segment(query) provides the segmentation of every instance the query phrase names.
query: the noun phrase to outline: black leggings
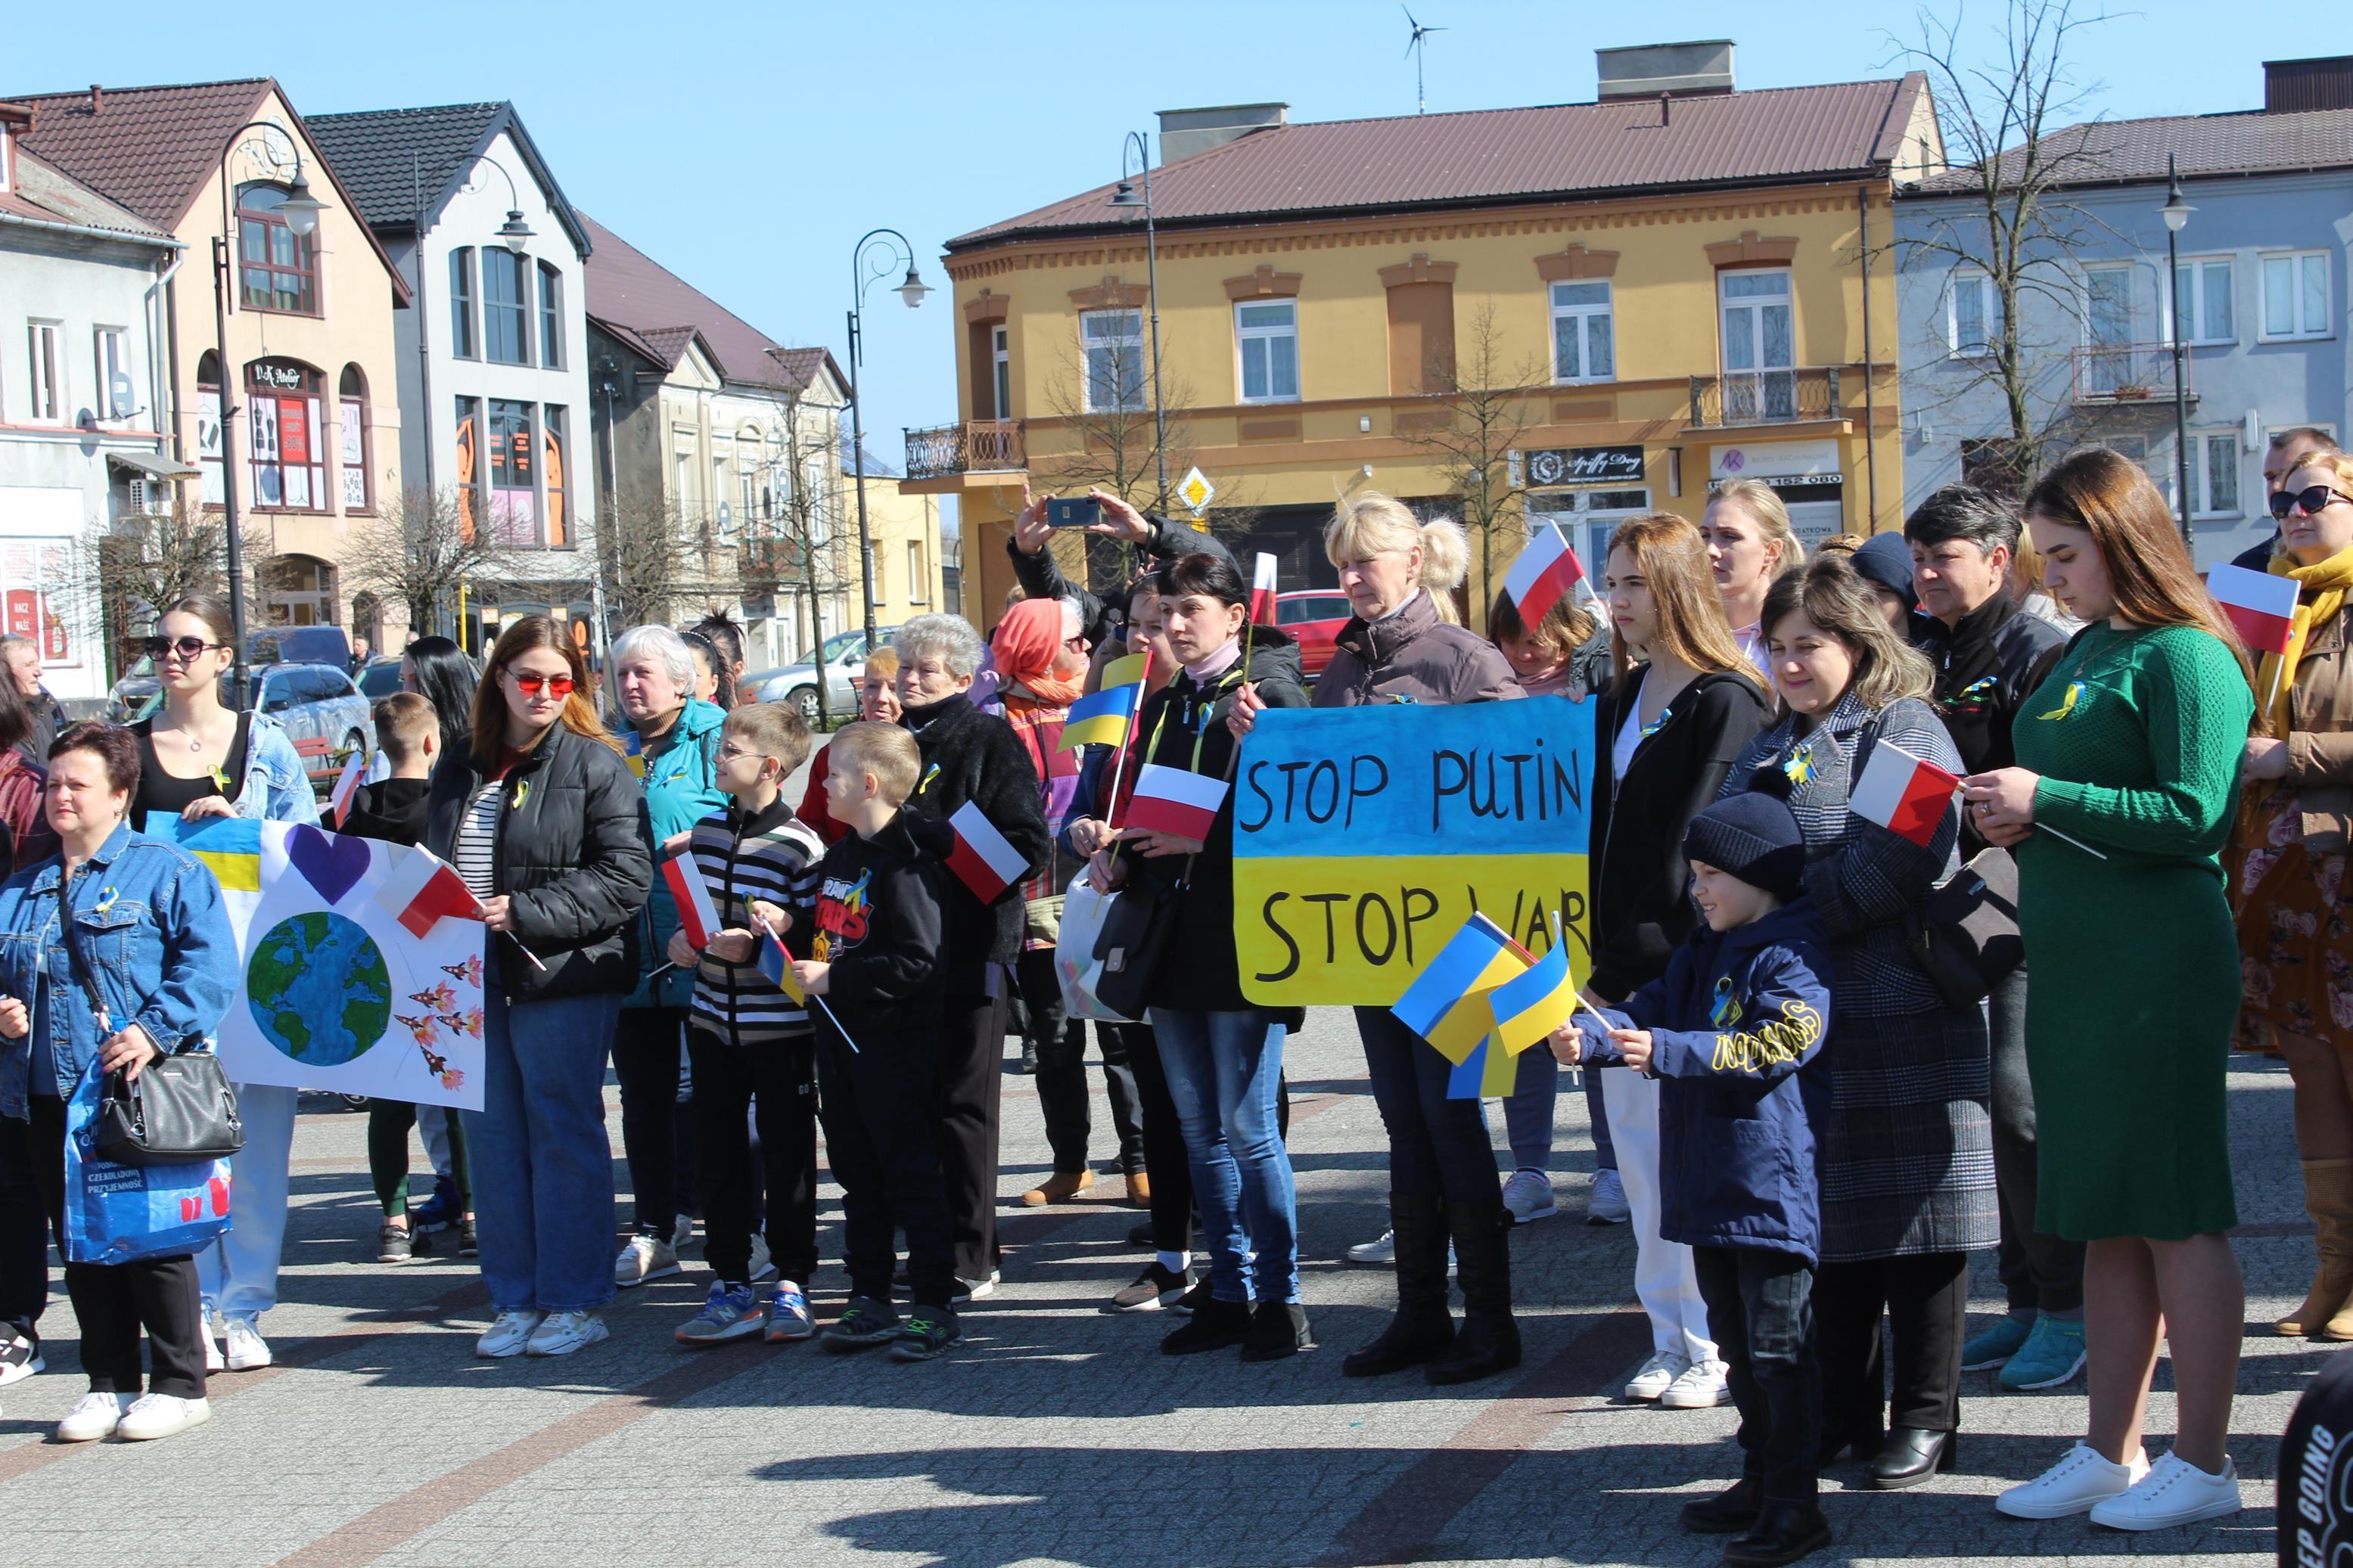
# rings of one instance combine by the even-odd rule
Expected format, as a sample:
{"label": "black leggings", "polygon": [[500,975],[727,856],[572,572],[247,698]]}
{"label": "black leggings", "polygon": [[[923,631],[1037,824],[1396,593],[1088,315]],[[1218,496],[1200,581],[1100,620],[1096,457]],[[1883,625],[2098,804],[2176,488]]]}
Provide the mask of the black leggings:
{"label": "black leggings", "polygon": [[625,1008],[615,1032],[611,1057],[620,1092],[622,1142],[635,1202],[635,1234],[668,1236],[678,1216],[696,1208],[691,1083],[682,1069],[685,1007]]}
{"label": "black leggings", "polygon": [[[386,1217],[406,1215],[408,1207],[408,1135],[417,1120],[417,1107],[410,1103],[372,1099],[369,1104],[366,1149],[375,1193]],[[448,1119],[451,1177],[459,1195],[461,1215],[473,1211],[461,1118],[453,1113]]]}

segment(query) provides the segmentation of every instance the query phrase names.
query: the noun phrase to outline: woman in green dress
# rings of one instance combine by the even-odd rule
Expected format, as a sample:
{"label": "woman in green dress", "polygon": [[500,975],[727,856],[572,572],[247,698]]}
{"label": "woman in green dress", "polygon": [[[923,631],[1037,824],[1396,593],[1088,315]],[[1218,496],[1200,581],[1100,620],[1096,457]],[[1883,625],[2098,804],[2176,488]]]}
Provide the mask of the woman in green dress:
{"label": "woman in green dress", "polygon": [[[2085,1276],[2090,1431],[2054,1468],[1997,1500],[2000,1512],[2040,1520],[2088,1511],[2096,1524],[2157,1530],[2239,1510],[2238,1478],[2224,1447],[2242,1331],[2243,1286],[2226,1233],[2235,1223],[2226,1120],[2226,1067],[2241,989],[2237,946],[2220,868],[2254,704],[2244,651],[2197,576],[2167,503],[2140,468],[2111,451],[2092,448],[2065,458],[2034,486],[2023,509],[2053,597],[2087,625],[2014,721],[2017,765],[1966,779],[1967,807],[1990,843],[2018,846],[2021,926],[2038,987],[2028,1006],[2028,1056],[2041,1127],[2038,1228],[2087,1243]],[[2178,1390],[2178,1434],[2172,1451],[2150,1466],[2140,1447],[2147,1394],[2161,1334],[2169,1342]]]}

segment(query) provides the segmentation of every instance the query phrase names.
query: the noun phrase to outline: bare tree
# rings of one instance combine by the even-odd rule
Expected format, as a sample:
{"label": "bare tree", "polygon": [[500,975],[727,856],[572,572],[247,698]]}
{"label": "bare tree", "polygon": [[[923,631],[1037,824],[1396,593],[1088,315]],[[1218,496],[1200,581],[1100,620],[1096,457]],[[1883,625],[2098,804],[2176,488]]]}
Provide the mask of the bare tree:
{"label": "bare tree", "polygon": [[354,525],[344,545],[340,571],[348,584],[406,605],[411,628],[420,636],[438,629],[442,607],[463,581],[498,576],[508,565],[491,531],[472,527],[455,489],[427,490],[420,487],[404,490],[380,503],[375,518]]}
{"label": "bare tree", "polygon": [[[770,419],[772,516],[765,534],[756,536],[747,523],[743,554],[744,577],[766,583],[799,600],[807,632],[807,658],[820,665],[824,640],[821,602],[863,576],[849,571],[839,471],[839,405],[812,402],[797,395],[786,397]],[[818,727],[829,728],[832,719],[828,685],[821,669],[814,684]]]}
{"label": "bare tree", "polygon": [[[70,586],[96,598],[101,608],[103,638],[117,669],[128,662],[120,656],[127,637],[149,627],[165,606],[192,595],[223,592],[227,584],[226,556],[227,531],[222,515],[176,489],[167,511],[124,514],[114,522],[92,524],[72,557],[78,580]],[[248,528],[242,540],[248,574],[257,572],[270,552],[266,533]],[[258,595],[248,594],[248,621]]]}
{"label": "bare tree", "polygon": [[[1435,391],[1427,406],[1400,418],[1399,438],[1429,453],[1479,551],[1481,595],[1493,599],[1494,536],[1499,529],[1523,530],[1522,495],[1511,484],[1510,457],[1545,412],[1540,400],[1549,382],[1549,368],[1538,355],[1512,358],[1491,300],[1473,310],[1460,346],[1433,353],[1424,382]],[[1484,604],[1472,605],[1474,625],[1484,625]]]}
{"label": "bare tree", "polygon": [[1961,14],[1918,13],[1922,41],[1901,54],[1930,78],[1948,172],[1938,187],[1957,198],[1949,212],[1923,205],[1924,230],[1891,242],[1899,267],[1972,270],[1988,278],[1993,301],[1983,344],[1963,345],[1938,401],[1950,404],[1986,391],[1999,396],[2007,424],[1979,477],[1992,482],[2020,483],[2041,468],[2043,450],[2070,408],[2066,389],[2084,300],[2073,255],[2113,231],[2063,194],[2071,184],[2103,174],[2110,141],[2096,116],[2084,118],[2094,88],[2078,81],[2071,61],[2080,33],[2109,18],[2080,12],[2073,0],[2007,0],[1999,44],[1984,65],[1962,37]]}
{"label": "bare tree", "polygon": [[608,611],[623,626],[667,622],[672,604],[687,591],[689,559],[699,531],[707,532],[709,520],[691,521],[676,499],[663,498],[627,504],[607,490],[600,500],[596,542],[600,569],[610,594]]}

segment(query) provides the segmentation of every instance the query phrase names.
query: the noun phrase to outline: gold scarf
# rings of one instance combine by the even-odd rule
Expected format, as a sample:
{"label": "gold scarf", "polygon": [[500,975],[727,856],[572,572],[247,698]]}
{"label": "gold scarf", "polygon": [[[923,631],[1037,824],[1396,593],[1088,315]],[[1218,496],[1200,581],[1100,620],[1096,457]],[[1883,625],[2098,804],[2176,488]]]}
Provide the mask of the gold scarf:
{"label": "gold scarf", "polygon": [[2293,556],[2284,552],[2274,554],[2267,568],[2272,574],[2288,577],[2300,584],[2298,605],[2294,613],[2291,645],[2285,656],[2265,652],[2257,668],[2257,691],[2265,694],[2271,733],[2284,739],[2289,734],[2292,700],[2298,662],[2312,626],[2324,626],[2343,608],[2348,590],[2353,588],[2353,545],[2309,567],[2296,564]]}

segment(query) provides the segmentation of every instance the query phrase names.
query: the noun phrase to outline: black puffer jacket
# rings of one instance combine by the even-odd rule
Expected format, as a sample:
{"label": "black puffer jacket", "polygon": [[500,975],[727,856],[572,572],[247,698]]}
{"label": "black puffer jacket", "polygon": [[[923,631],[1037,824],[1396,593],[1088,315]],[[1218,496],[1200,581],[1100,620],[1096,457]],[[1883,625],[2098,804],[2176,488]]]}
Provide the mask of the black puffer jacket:
{"label": "black puffer jacket", "polygon": [[[962,694],[938,703],[906,710],[902,721],[915,736],[921,757],[918,789],[907,803],[910,831],[924,849],[944,862],[954,850],[954,836],[948,821],[966,802],[974,802],[1034,874],[1053,854],[1033,764],[1020,742],[1003,720],[983,712]],[[945,939],[941,979],[945,994],[968,997],[983,991],[987,963],[1010,963],[1019,952],[1025,907],[1018,877],[990,905],[985,905],[954,875],[942,876]]]}
{"label": "black puffer jacket", "polygon": [[[635,988],[638,979],[638,917],[649,894],[653,873],[649,824],[641,788],[618,752],[600,742],[576,735],[558,723],[497,785],[504,801],[494,836],[495,889],[512,900],[513,938],[546,966],[543,973],[506,941],[495,946],[502,986],[512,1003]],[[470,756],[452,753],[437,767],[431,782],[424,843],[436,856],[455,863],[455,837],[466,804],[488,775]]]}

